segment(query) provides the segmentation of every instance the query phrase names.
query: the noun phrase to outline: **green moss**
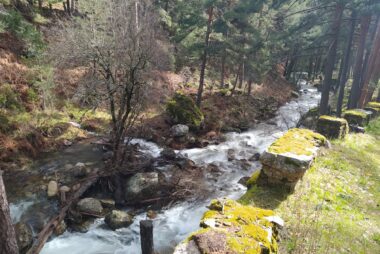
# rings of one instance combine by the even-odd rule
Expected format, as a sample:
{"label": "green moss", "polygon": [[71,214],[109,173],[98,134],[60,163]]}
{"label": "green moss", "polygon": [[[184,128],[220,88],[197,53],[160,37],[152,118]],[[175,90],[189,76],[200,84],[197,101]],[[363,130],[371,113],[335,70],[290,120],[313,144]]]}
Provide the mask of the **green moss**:
{"label": "green moss", "polygon": [[380,109],[380,102],[369,102],[368,105],[368,107],[375,108],[376,108]]}
{"label": "green moss", "polygon": [[360,110],[354,109],[352,110],[348,110],[344,112],[344,116],[346,117],[347,116],[354,116],[359,117],[365,119],[367,118],[367,114],[364,112]]}
{"label": "green moss", "polygon": [[260,175],[261,171],[259,170],[257,170],[257,171],[253,173],[251,177],[250,177],[246,183],[248,188],[256,184],[257,181]]}
{"label": "green moss", "polygon": [[12,110],[22,110],[24,109],[20,101],[18,94],[11,85],[7,84],[3,84],[5,85],[0,85],[0,108],[2,108]]}
{"label": "green moss", "polygon": [[310,130],[304,129],[299,129],[295,128],[288,131],[280,138],[271,145],[268,150],[269,152],[279,154],[284,154],[288,153],[298,155],[306,155],[308,156],[313,154],[315,147],[321,146],[326,143],[326,138],[320,134],[314,132]]}
{"label": "green moss", "polygon": [[336,122],[341,124],[345,124],[347,123],[346,119],[342,118],[339,118],[326,115],[322,115],[324,116],[320,116],[320,119],[325,120],[332,122]]}
{"label": "green moss", "polygon": [[185,124],[196,127],[199,127],[202,123],[204,119],[204,116],[200,110],[195,104],[193,100],[189,97],[180,93],[176,93],[173,98],[168,101],[166,106],[166,110],[169,115],[173,121],[178,124]]}
{"label": "green moss", "polygon": [[[235,253],[261,253],[261,249],[260,244],[266,247],[272,253],[276,253],[277,249],[277,244],[274,234],[270,240],[266,229],[273,227],[273,224],[264,217],[266,217],[275,215],[273,211],[242,205],[235,201],[222,199],[224,200],[213,200],[211,203],[210,208],[216,210],[210,210],[205,213],[200,223],[202,227],[210,228],[208,221],[213,220],[216,226],[215,230],[220,230],[226,235],[227,245],[229,249]],[[194,233],[191,235],[193,236],[207,231],[202,230]]]}

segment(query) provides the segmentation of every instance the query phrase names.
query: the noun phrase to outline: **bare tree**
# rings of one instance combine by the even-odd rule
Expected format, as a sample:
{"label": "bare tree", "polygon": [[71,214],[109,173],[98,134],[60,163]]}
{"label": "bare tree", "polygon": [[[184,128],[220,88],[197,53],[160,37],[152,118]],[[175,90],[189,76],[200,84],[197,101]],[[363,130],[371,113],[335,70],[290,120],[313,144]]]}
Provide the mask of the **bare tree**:
{"label": "bare tree", "polygon": [[59,52],[60,65],[88,66],[88,74],[85,82],[88,88],[99,101],[106,101],[112,118],[112,141],[114,156],[111,168],[117,170],[123,165],[127,150],[128,133],[142,109],[145,92],[148,86],[147,81],[148,72],[154,63],[154,56],[157,51],[156,36],[155,16],[149,1],[131,1],[125,0],[99,1],[91,0],[78,2],[81,10],[86,10],[86,18],[77,20],[73,25],[65,29],[62,35],[62,41],[56,44],[52,51]]}

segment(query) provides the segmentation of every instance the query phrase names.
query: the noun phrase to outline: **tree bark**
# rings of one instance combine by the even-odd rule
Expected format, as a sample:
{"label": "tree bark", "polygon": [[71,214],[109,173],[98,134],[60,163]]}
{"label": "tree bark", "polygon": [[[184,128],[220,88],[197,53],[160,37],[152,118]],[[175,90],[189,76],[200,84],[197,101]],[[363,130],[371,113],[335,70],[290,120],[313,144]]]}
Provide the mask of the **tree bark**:
{"label": "tree bark", "polygon": [[371,17],[369,16],[363,16],[360,21],[361,25],[360,32],[360,39],[357,53],[355,65],[354,70],[354,78],[352,86],[350,93],[350,97],[348,107],[349,109],[356,108],[358,105],[358,100],[359,102],[361,88],[360,85],[361,78],[363,74],[362,72],[363,68],[363,59],[365,47],[366,38],[368,31]]}
{"label": "tree bark", "polygon": [[207,29],[205,39],[205,46],[202,58],[202,61],[200,74],[200,78],[197,96],[196,104],[199,108],[202,100],[202,96],[204,87],[205,67],[206,68],[208,53],[209,47],[209,42],[212,26],[214,8],[212,5],[208,10],[208,16]]}
{"label": "tree bark", "polygon": [[352,47],[355,30],[356,24],[356,17],[357,15],[355,11],[353,11],[351,17],[351,26],[348,39],[347,46],[345,50],[345,54],[343,60],[343,68],[341,76],[339,80],[339,91],[337,105],[337,116],[340,117],[342,113],[343,101],[344,97],[345,87],[348,77],[350,64],[351,54]]}
{"label": "tree bark", "polygon": [[66,9],[68,14],[71,15],[71,5],[70,0],[66,0]]}
{"label": "tree bark", "polygon": [[154,254],[153,232],[153,224],[151,220],[142,220],[144,221],[140,221],[140,230],[141,242],[141,246],[142,254]]}
{"label": "tree bark", "polygon": [[19,254],[16,238],[16,236],[11,219],[9,207],[5,190],[5,188],[2,176],[3,172],[0,170],[0,254]]}
{"label": "tree bark", "polygon": [[[380,50],[380,26],[377,26],[376,32],[376,35],[373,41],[372,48],[372,49],[369,56],[368,55],[368,60],[366,68],[362,71],[365,71],[364,78],[362,78],[363,82],[360,99],[359,100],[359,108],[363,108],[367,100],[368,94],[369,85],[374,73],[376,65],[377,59],[379,58]],[[378,24],[378,22],[375,23]]]}
{"label": "tree bark", "polygon": [[332,25],[332,33],[334,36],[328,52],[327,60],[325,68],[325,77],[322,90],[322,95],[320,105],[320,114],[323,115],[328,113],[329,103],[329,98],[331,87],[332,79],[336,58],[338,41],[339,37],[340,28],[342,17],[344,6],[341,4],[337,4],[334,15],[334,21]]}
{"label": "tree bark", "polygon": [[223,49],[223,55],[221,61],[221,71],[220,84],[220,88],[223,89],[225,84],[224,85],[225,81],[224,82],[225,74],[225,61],[226,59],[225,52]]}

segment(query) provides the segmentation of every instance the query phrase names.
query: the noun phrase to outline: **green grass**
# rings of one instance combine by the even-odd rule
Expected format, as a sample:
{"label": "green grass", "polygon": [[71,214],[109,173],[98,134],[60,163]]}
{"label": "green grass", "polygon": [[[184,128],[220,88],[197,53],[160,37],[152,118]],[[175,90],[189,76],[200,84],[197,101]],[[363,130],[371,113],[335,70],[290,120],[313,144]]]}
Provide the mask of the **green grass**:
{"label": "green grass", "polygon": [[272,209],[285,220],[290,235],[280,243],[281,253],[380,253],[380,144],[380,118],[366,127],[367,134],[349,134],[344,140],[334,141],[330,150],[323,150],[321,156],[317,158],[311,169],[307,171],[303,179],[298,183],[294,192],[289,195],[280,188],[253,187],[239,200],[244,203]]}

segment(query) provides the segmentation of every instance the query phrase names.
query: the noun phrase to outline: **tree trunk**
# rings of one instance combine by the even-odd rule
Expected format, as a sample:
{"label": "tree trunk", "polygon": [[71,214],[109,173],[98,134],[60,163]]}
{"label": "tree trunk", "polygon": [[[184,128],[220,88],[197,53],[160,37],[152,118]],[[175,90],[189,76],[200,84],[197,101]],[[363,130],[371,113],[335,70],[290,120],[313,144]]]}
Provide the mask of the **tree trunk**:
{"label": "tree trunk", "polygon": [[70,0],[66,0],[66,10],[69,15],[71,15],[71,5]]}
{"label": "tree trunk", "polygon": [[[361,96],[359,102],[359,107],[362,108],[367,100],[369,85],[370,82],[373,76],[375,70],[377,59],[379,58],[380,50],[380,26],[377,26],[376,32],[376,36],[374,36],[374,39],[372,45],[372,49],[368,57],[366,68],[362,71],[365,71],[364,76],[362,79],[363,83],[361,92]],[[375,23],[378,24],[378,22]]]}
{"label": "tree trunk", "polygon": [[41,11],[42,8],[43,0],[38,0],[38,7]]}
{"label": "tree trunk", "polygon": [[334,37],[330,46],[327,58],[325,69],[325,77],[322,89],[322,95],[320,105],[320,114],[323,115],[328,113],[329,103],[329,98],[332,80],[332,77],[334,69],[336,58],[338,41],[342,17],[344,6],[341,4],[337,4],[336,7],[334,17],[334,21],[332,25],[332,33]]}
{"label": "tree trunk", "polygon": [[221,61],[221,71],[220,84],[220,88],[223,89],[225,84],[224,78],[225,76],[225,59],[226,61],[225,51],[223,51],[223,55]]}
{"label": "tree trunk", "polygon": [[209,43],[210,34],[211,34],[213,15],[214,8],[212,5],[208,10],[208,16],[207,29],[205,39],[205,46],[202,58],[202,61],[200,74],[200,78],[198,90],[196,103],[199,108],[202,100],[202,96],[204,87],[205,67],[206,68],[208,53]]}
{"label": "tree trunk", "polygon": [[310,81],[312,79],[313,71],[314,64],[313,60],[313,56],[312,55],[309,59],[308,74],[308,80]]}
{"label": "tree trunk", "polygon": [[241,89],[243,86],[245,72],[244,74],[245,65],[243,61],[241,71],[239,77],[240,75],[238,88]]}
{"label": "tree trunk", "polygon": [[3,172],[0,170],[0,254],[17,254],[19,253],[17,244],[15,231],[12,224],[9,207],[6,195],[5,188],[2,176]]}
{"label": "tree trunk", "polygon": [[339,91],[337,105],[337,116],[339,117],[341,116],[343,103],[345,88],[346,83],[348,78],[349,70],[353,40],[355,31],[356,21],[356,12],[354,11],[351,16],[351,26],[348,39],[347,46],[345,50],[345,54],[343,60],[343,68],[341,76],[339,80]]}
{"label": "tree trunk", "polygon": [[363,74],[362,72],[363,70],[363,59],[365,47],[366,38],[368,31],[371,17],[369,16],[363,16],[361,19],[360,35],[360,39],[357,53],[355,65],[354,70],[354,78],[352,86],[350,93],[350,97],[348,107],[350,109],[355,108],[358,106],[358,102],[360,97],[360,93],[361,89],[360,84],[361,78]]}
{"label": "tree trunk", "polygon": [[233,87],[231,91],[231,96],[233,95],[236,89],[237,84],[240,74],[242,66],[242,64],[240,64],[238,70],[236,74],[236,77],[234,82]]}
{"label": "tree trunk", "polygon": [[248,87],[247,94],[248,96],[251,95],[252,89],[253,80],[252,82],[251,78],[248,82]]}

